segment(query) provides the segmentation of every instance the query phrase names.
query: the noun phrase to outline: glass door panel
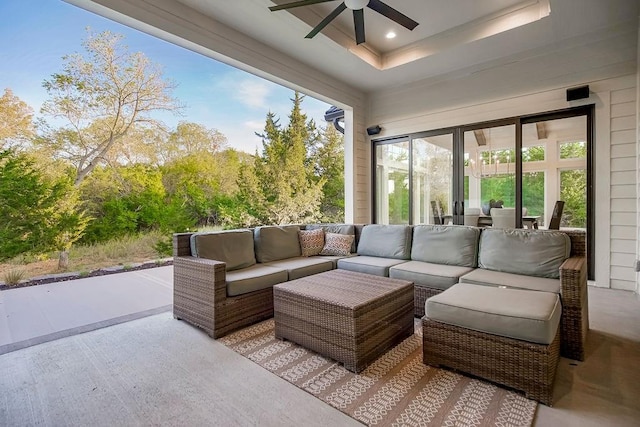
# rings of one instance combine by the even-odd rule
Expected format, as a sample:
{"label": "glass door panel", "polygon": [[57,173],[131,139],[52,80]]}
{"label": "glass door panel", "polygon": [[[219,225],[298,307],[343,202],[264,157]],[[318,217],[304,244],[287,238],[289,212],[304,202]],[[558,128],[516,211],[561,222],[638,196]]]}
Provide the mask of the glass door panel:
{"label": "glass door panel", "polygon": [[453,199],[452,195],[453,165],[453,134],[438,135],[416,138],[412,139],[412,152],[413,174],[412,181],[413,207],[412,224],[450,224],[453,220]]}
{"label": "glass door panel", "polygon": [[[471,130],[463,132],[464,192],[464,206],[467,217],[472,213],[479,212],[478,225],[487,226],[492,224],[490,213],[492,207],[512,208],[515,210],[516,202],[515,125],[506,125]],[[514,218],[514,227],[517,222]]]}
{"label": "glass door panel", "polygon": [[409,152],[409,140],[392,143],[376,145],[376,219],[378,224],[409,224]]}
{"label": "glass door panel", "polygon": [[571,117],[523,124],[522,139],[522,156],[523,180],[522,189],[523,209],[527,207],[527,216],[538,216],[538,226],[547,228],[557,200],[565,201],[560,227],[586,228],[586,208],[587,204],[586,179],[586,131],[587,127],[586,116]]}

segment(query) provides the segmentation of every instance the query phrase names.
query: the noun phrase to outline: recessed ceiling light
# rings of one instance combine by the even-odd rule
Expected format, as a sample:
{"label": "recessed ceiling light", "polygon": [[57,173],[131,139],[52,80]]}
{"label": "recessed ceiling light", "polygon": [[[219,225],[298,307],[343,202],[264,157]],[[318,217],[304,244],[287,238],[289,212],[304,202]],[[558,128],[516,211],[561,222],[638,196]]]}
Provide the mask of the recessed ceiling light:
{"label": "recessed ceiling light", "polygon": [[391,31],[387,33],[386,36],[387,39],[392,39],[396,37],[396,33],[392,31]]}

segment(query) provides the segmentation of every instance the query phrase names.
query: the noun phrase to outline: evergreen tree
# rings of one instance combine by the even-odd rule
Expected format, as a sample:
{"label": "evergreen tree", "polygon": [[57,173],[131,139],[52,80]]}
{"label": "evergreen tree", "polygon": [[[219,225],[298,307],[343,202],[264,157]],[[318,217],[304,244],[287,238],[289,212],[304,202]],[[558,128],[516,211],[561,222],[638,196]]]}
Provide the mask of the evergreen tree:
{"label": "evergreen tree", "polygon": [[326,181],[323,190],[323,197],[320,208],[321,214],[321,220],[324,222],[343,222],[344,220],[344,150],[344,139],[342,134],[336,130],[333,125],[328,125],[323,131],[319,145],[316,149],[314,162],[315,166],[315,175],[318,180],[322,178]]}
{"label": "evergreen tree", "polygon": [[[317,179],[314,175],[314,169],[309,160],[308,147],[312,146],[317,136],[314,131],[315,127],[312,121],[307,121],[307,116],[301,111],[302,96],[296,92],[292,100],[293,104],[289,118],[289,124],[283,130],[272,111],[267,114],[264,131],[260,136],[263,143],[262,156],[256,156],[253,168],[245,167],[242,171],[240,186],[240,201],[247,209],[247,218],[256,223],[269,224],[305,223],[318,220],[320,216],[320,207],[325,178]],[[242,222],[237,214],[234,219],[237,222]]]}
{"label": "evergreen tree", "polygon": [[8,150],[0,152],[0,217],[3,221],[0,225],[0,259],[8,259],[23,253],[40,253],[56,250],[60,251],[60,267],[66,267],[66,259],[71,245],[81,237],[89,219],[78,209],[79,201],[70,178],[66,177],[55,181],[49,181],[36,166],[34,161],[27,154],[18,154]]}

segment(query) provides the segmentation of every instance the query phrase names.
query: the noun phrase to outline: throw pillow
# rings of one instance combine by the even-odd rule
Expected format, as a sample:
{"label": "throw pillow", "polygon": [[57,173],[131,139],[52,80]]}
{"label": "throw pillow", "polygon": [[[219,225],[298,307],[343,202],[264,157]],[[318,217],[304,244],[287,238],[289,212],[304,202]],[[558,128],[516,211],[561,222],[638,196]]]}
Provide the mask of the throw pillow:
{"label": "throw pillow", "polygon": [[302,230],[298,231],[301,250],[301,256],[308,257],[310,256],[319,255],[323,248],[325,243],[324,230],[320,229],[314,230]]}
{"label": "throw pillow", "polygon": [[354,235],[348,235],[332,233],[326,233],[325,238],[325,245],[319,255],[346,256],[350,255],[352,243],[355,237]]}

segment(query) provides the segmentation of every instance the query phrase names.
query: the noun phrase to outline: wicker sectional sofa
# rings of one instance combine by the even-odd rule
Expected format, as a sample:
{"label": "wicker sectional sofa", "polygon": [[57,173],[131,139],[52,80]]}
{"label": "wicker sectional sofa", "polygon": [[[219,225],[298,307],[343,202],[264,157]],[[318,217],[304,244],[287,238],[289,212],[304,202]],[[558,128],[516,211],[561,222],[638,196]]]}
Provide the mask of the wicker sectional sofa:
{"label": "wicker sectional sofa", "polygon": [[323,225],[326,231],[355,235],[352,256],[320,256],[302,257],[297,230],[317,228],[322,226],[273,226],[213,233],[181,233],[174,235],[174,315],[204,329],[210,336],[217,338],[242,327],[273,316],[273,285],[336,268],[413,281],[415,314],[422,318],[426,300],[458,283],[505,287],[559,294],[562,307],[560,329],[561,355],[578,360],[584,360],[584,343],[588,326],[585,244],[585,233],[577,232],[480,228],[463,226],[418,225],[343,225]]}
{"label": "wicker sectional sofa", "polygon": [[328,232],[351,235],[356,239],[363,226],[326,224],[305,226],[267,226],[250,229],[202,233],[178,233],[174,235],[173,245],[174,265],[174,316],[202,328],[213,338],[218,338],[243,327],[273,316],[273,285],[333,269],[339,256],[321,256],[303,257],[300,249],[298,230],[305,229],[324,228]]}

